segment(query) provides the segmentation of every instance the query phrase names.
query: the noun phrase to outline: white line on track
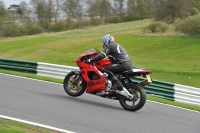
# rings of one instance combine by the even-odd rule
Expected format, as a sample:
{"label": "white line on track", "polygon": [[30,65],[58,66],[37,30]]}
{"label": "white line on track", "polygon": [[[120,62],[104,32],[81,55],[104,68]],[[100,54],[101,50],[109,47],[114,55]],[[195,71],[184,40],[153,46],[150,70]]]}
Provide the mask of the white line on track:
{"label": "white line on track", "polygon": [[[9,76],[22,78],[27,79],[38,81],[50,83],[55,84],[61,85],[62,84],[58,83],[47,81],[37,79],[31,78],[20,76],[13,75],[9,74],[0,73],[1,75],[5,75]],[[39,76],[39,75],[38,74],[38,76]]]}
{"label": "white line on track", "polygon": [[71,131],[66,130],[53,127],[41,124],[28,121],[15,118],[6,116],[0,115],[0,119],[1,118],[5,119],[19,122],[31,125],[40,127],[52,130],[61,132],[66,133],[76,133]]}
{"label": "white line on track", "polygon": [[[66,133],[76,133],[71,131],[66,130],[53,127],[37,123],[24,120],[11,117],[0,115],[0,118],[11,120],[27,124],[40,127],[52,130],[61,132]],[[55,84],[62,85],[57,83],[51,82],[40,80],[35,79],[31,78],[21,77],[23,76],[18,76],[7,74],[0,73],[1,75],[5,75],[10,76],[22,78],[33,80],[44,82]]]}
{"label": "white line on track", "polygon": [[200,113],[199,111],[197,111],[189,109],[176,106],[167,104],[154,101],[147,100],[147,101],[155,103],[164,105],[172,107],[181,109],[194,112],[199,113]]}

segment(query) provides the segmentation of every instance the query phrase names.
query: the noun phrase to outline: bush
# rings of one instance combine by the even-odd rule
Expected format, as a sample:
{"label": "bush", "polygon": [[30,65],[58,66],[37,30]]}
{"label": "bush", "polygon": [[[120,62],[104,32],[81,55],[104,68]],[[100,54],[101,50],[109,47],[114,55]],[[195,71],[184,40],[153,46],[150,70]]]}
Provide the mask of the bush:
{"label": "bush", "polygon": [[148,29],[153,33],[157,32],[158,31],[158,27],[159,23],[155,22],[153,24],[152,22],[149,26],[148,24],[147,30]]}
{"label": "bush", "polygon": [[190,14],[193,15],[198,15],[199,14],[199,10],[197,8],[193,8],[190,10]]}
{"label": "bush", "polygon": [[44,31],[43,30],[43,29],[39,27],[32,24],[27,24],[29,25],[24,24],[14,23],[3,23],[5,24],[1,25],[1,29],[0,36],[5,37],[14,37],[27,35],[31,35],[38,34]]}
{"label": "bush", "polygon": [[160,23],[160,24],[159,28],[162,33],[165,33],[168,28],[168,25],[165,23]]}
{"label": "bush", "polygon": [[92,26],[97,26],[102,24],[102,19],[100,18],[92,18],[94,19],[90,19],[90,22]]}
{"label": "bush", "polygon": [[182,32],[191,36],[200,35],[200,13],[199,15],[191,16],[184,20],[180,23],[176,24],[176,30]]}
{"label": "bush", "polygon": [[6,23],[8,24],[4,24],[2,28],[3,34],[2,32],[3,37],[12,37],[21,36],[24,34],[20,32],[24,30],[19,29],[19,25],[18,27],[17,24],[13,23]]}
{"label": "bush", "polygon": [[76,29],[80,28],[80,24],[79,24],[78,20],[71,20],[70,27],[68,25],[68,29]]}
{"label": "bush", "polygon": [[91,26],[90,20],[88,19],[83,19],[81,25],[82,23],[82,28],[89,26]]}
{"label": "bush", "polygon": [[150,24],[145,28],[148,30],[153,33],[160,32],[165,33],[168,28],[168,25],[166,23],[162,22],[154,22]]}
{"label": "bush", "polygon": [[33,35],[41,33],[45,30],[40,27],[36,25],[32,24],[28,24],[26,27],[27,33],[27,35]]}
{"label": "bush", "polygon": [[113,15],[115,16],[111,16],[105,19],[105,22],[108,23],[118,23],[122,22],[122,18],[118,15]]}
{"label": "bush", "polygon": [[63,22],[58,22],[49,26],[49,30],[54,32],[63,31],[67,28],[65,28],[65,23]]}

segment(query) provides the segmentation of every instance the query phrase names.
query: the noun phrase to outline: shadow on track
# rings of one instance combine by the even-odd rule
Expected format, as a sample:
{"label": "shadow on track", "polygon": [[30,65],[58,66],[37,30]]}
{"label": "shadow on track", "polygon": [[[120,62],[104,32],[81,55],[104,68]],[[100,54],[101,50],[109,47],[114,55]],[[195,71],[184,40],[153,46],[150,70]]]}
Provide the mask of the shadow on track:
{"label": "shadow on track", "polygon": [[[76,102],[80,104],[80,103],[82,104],[86,104],[99,107],[110,109],[119,110],[124,111],[124,110],[122,107],[121,108],[119,103],[119,107],[113,106],[114,105],[109,105],[105,103],[101,103],[96,101],[92,101],[87,99],[83,99],[82,97],[72,97],[67,95],[67,96],[55,94],[45,93],[37,93],[40,95],[48,97],[54,99],[58,99],[63,101],[63,103],[66,99],[69,103],[69,101],[72,102]],[[117,100],[116,102],[118,102]]]}

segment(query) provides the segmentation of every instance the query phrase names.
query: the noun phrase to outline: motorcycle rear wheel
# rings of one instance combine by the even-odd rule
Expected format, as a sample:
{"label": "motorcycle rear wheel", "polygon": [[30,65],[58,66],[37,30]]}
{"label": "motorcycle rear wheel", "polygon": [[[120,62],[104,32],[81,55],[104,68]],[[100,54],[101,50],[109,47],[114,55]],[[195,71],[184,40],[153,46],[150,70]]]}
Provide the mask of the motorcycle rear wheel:
{"label": "motorcycle rear wheel", "polygon": [[133,96],[134,94],[134,98],[133,100],[129,100],[125,98],[120,98],[119,101],[122,107],[127,110],[132,111],[136,111],[142,108],[146,102],[146,93],[144,89],[141,85],[132,83],[130,83],[123,86],[129,91],[129,94],[130,92]]}
{"label": "motorcycle rear wheel", "polygon": [[65,92],[69,95],[75,97],[77,97],[81,95],[85,92],[86,88],[86,83],[84,79],[83,78],[79,78],[79,81],[78,79],[77,83],[74,84],[75,78],[75,73],[73,72],[71,72],[67,74],[64,80],[63,85]]}

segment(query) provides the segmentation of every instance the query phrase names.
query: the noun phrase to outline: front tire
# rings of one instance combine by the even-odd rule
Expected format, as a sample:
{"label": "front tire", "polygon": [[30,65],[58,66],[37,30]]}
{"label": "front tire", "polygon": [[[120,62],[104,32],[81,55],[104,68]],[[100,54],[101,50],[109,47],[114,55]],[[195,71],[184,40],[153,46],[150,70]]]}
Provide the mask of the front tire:
{"label": "front tire", "polygon": [[[77,75],[75,72],[71,72],[67,74],[64,80],[63,85],[65,92],[69,95],[75,97],[77,97],[81,95],[85,92],[86,88],[86,83],[84,79],[83,79],[81,75]],[[75,76],[78,80],[76,82],[75,80]],[[78,78],[76,77],[79,76]]]}
{"label": "front tire", "polygon": [[119,101],[122,107],[127,110],[132,111],[136,111],[142,108],[146,102],[146,93],[144,89],[141,85],[132,83],[130,83],[123,86],[128,90],[130,94],[134,95],[134,99],[133,100],[129,100],[125,98],[120,98]]}

